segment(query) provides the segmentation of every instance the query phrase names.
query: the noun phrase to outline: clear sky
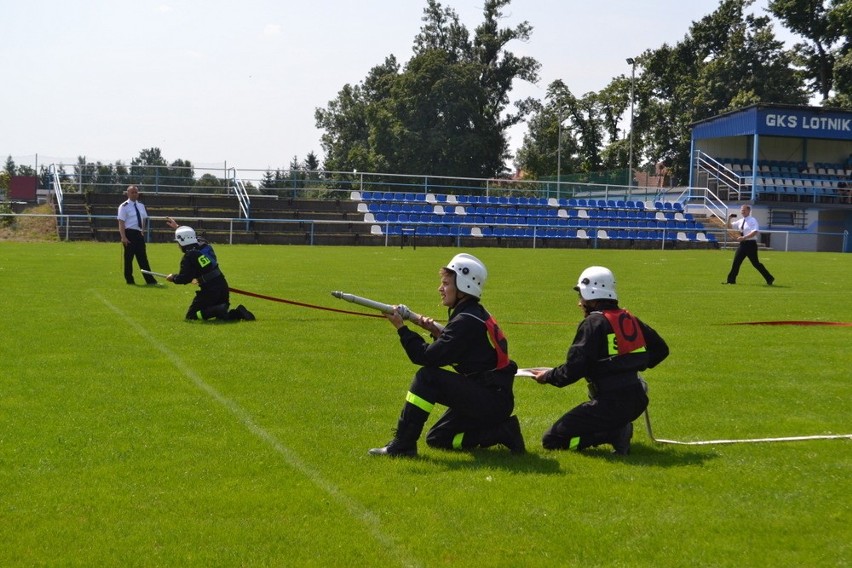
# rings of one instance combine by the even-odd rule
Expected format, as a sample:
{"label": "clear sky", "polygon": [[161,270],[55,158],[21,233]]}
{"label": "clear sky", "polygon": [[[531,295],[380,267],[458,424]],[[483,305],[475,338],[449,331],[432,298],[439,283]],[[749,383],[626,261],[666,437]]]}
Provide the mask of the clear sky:
{"label": "clear sky", "polygon": [[[0,158],[11,155],[18,165],[38,166],[53,162],[74,163],[81,154],[91,161],[128,163],[144,148],[159,147],[165,160],[189,159],[197,168],[223,166],[260,170],[286,168],[295,155],[302,161],[311,150],[322,159],[321,132],[315,127],[314,109],[326,106],[346,83],[359,84],[371,68],[392,54],[403,64],[411,58],[413,41],[420,29],[425,0],[134,0],[35,0],[7,1],[0,12],[0,68],[3,72],[0,99]],[[512,42],[507,48],[515,54],[532,56],[541,63],[539,84],[515,83],[512,100],[528,96],[543,99],[548,83],[561,78],[576,95],[604,88],[614,76],[631,73],[625,59],[682,39],[692,23],[715,10],[719,0],[515,0],[505,9],[505,27],[527,20],[534,28],[529,43]],[[441,5],[453,7],[471,33],[482,20],[482,0],[444,0]],[[526,125],[510,130],[512,152],[520,146]],[[768,0],[758,0],[752,10],[762,14]],[[784,40],[790,35],[776,24],[775,33]]]}

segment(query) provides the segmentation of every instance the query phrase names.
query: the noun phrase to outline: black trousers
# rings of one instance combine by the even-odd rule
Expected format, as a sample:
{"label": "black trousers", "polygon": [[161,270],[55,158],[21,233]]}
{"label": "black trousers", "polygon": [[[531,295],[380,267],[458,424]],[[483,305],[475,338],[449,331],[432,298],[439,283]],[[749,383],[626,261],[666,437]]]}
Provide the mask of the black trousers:
{"label": "black trousers", "polygon": [[[514,397],[511,387],[503,388],[495,388],[483,386],[475,381],[445,369],[422,367],[415,375],[409,391],[424,400],[433,404],[437,403],[448,407],[444,414],[430,429],[426,437],[426,442],[430,447],[446,449],[454,448],[459,436],[462,440],[462,447],[466,449],[478,446],[493,428],[498,426],[511,416],[514,406]],[[407,402],[401,416],[402,421],[424,422],[429,417],[427,413]]]}
{"label": "black trousers", "polygon": [[212,285],[206,285],[197,291],[193,300],[186,313],[186,319],[201,319],[205,320],[214,318],[226,320],[230,320],[229,301],[229,287],[224,277],[216,279],[218,282]]}
{"label": "black trousers", "polygon": [[570,449],[581,450],[588,447],[611,442],[620,429],[640,416],[648,406],[648,398],[641,384],[637,383],[598,397],[576,407],[567,412],[544,433],[542,441],[544,449]]}
{"label": "black trousers", "polygon": [[[144,236],[141,231],[134,229],[126,229],[125,234],[130,243],[124,246],[124,275],[125,279],[128,284],[134,284],[133,269],[133,260],[135,256],[140,269],[146,270],[150,271],[150,266],[148,261]],[[142,274],[147,284],[152,284],[156,283],[155,277],[147,274]]]}
{"label": "black trousers", "polygon": [[762,263],[758,260],[758,248],[756,240],[741,241],[735,253],[731,269],[727,277],[727,282],[731,284],[735,284],[741,265],[747,257],[751,263],[768,283],[774,280],[773,276],[769,272]]}

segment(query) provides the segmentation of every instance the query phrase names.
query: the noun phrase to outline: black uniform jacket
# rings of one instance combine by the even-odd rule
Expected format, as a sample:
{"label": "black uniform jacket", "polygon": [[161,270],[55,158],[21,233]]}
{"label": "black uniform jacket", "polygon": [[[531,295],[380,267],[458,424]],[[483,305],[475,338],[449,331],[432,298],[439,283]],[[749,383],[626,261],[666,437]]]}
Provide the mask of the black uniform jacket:
{"label": "black uniform jacket", "polygon": [[[504,387],[511,387],[518,366],[512,361],[503,369],[495,370],[498,363],[498,353],[491,343],[485,322],[491,317],[477,299],[471,298],[459,304],[451,313],[449,320],[441,335],[431,343],[427,343],[421,335],[404,326],[398,330],[402,345],[412,363],[426,367],[438,367],[451,366],[459,373],[475,380],[485,386]],[[506,352],[508,356],[508,347],[506,343]]]}
{"label": "black uniform jacket", "polygon": [[218,266],[216,258],[209,244],[205,244],[201,247],[194,247],[186,249],[181,261],[180,273],[174,276],[174,284],[187,284],[197,279],[202,289],[215,286],[227,285],[224,276]]}
{"label": "black uniform jacket", "polygon": [[565,363],[545,373],[545,381],[558,387],[563,387],[584,378],[590,383],[591,390],[597,394],[601,394],[621,388],[638,380],[638,372],[656,366],[669,355],[669,347],[655,330],[637,318],[647,347],[644,352],[637,352],[620,355],[610,355],[608,347],[609,343],[608,335],[613,333],[612,327],[602,312],[591,312],[579,325],[573,343],[569,349]]}

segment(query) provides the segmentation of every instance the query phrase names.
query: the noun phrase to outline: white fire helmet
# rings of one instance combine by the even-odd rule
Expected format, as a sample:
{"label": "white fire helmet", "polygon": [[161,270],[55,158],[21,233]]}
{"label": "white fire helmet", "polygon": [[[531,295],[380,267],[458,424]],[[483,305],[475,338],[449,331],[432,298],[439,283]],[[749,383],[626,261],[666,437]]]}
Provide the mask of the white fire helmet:
{"label": "white fire helmet", "polygon": [[175,240],[181,247],[199,243],[194,229],[188,226],[180,226],[175,231]]}
{"label": "white fire helmet", "polygon": [[578,282],[574,289],[579,292],[582,298],[586,300],[617,300],[616,283],[614,275],[609,269],[599,266],[593,266],[585,269],[579,277]]}
{"label": "white fire helmet", "polygon": [[483,287],[487,278],[487,271],[483,263],[475,257],[466,253],[461,253],[454,256],[446,268],[456,273],[456,286],[457,290],[466,294],[479,298],[481,297]]}

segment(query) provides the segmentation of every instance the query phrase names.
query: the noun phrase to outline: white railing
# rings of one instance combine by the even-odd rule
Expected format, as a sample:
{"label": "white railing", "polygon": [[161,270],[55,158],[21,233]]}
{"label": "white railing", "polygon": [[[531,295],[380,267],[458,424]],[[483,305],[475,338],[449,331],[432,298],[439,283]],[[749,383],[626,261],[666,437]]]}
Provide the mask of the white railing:
{"label": "white railing", "polygon": [[242,215],[248,220],[250,217],[250,197],[243,181],[238,174],[236,168],[230,168],[231,180],[232,186],[236,195]]}
{"label": "white railing", "polygon": [[753,199],[753,193],[749,188],[749,183],[745,180],[754,178],[745,178],[739,175],[711,156],[699,150],[695,152],[694,162],[697,172],[703,172],[708,176],[708,180],[712,179],[717,181],[720,187],[726,189],[730,197],[737,200],[746,199]]}
{"label": "white railing", "polygon": [[59,173],[54,163],[49,166],[49,172],[52,188],[54,193],[58,211],[60,215],[63,213],[63,193]]}

